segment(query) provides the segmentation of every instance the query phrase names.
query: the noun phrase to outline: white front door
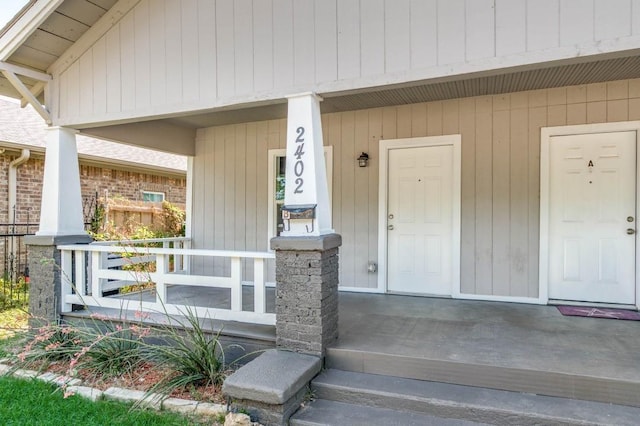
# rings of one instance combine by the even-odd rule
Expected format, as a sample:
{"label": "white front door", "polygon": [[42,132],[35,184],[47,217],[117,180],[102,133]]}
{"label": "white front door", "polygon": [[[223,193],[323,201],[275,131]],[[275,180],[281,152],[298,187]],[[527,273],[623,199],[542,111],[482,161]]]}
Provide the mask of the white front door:
{"label": "white front door", "polygon": [[549,299],[600,303],[635,304],[636,159],[636,132],[624,132],[553,136],[550,141],[549,250]]}
{"label": "white front door", "polygon": [[453,159],[454,149],[452,145],[431,146],[389,149],[388,160],[388,181],[387,234],[388,250],[387,289],[391,292],[437,295],[451,295],[452,290],[453,198]]}

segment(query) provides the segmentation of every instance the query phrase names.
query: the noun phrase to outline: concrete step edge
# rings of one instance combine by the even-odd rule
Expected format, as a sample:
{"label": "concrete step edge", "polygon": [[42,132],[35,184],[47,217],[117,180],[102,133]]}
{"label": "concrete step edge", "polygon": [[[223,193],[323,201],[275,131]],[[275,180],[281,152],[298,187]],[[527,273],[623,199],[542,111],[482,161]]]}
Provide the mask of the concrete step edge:
{"label": "concrete step edge", "polygon": [[420,380],[455,384],[557,397],[640,407],[640,382],[615,378],[599,377],[546,370],[534,370],[501,366],[455,362],[447,360],[435,360],[391,354],[360,351],[355,350],[330,348],[327,353],[326,368]]}
{"label": "concrete step edge", "polygon": [[363,373],[342,372],[338,370],[326,370],[311,383],[316,398],[366,406],[416,412],[446,418],[463,419],[509,425],[518,419],[517,424],[537,424],[541,423],[574,425],[637,424],[637,420],[640,416],[640,409],[633,407],[615,405],[528,394],[490,389],[372,375]]}
{"label": "concrete step edge", "polygon": [[297,412],[289,421],[289,425],[296,426],[375,426],[382,425],[387,426],[391,425],[414,426],[468,426],[482,424],[477,422],[457,419],[448,419],[422,413],[408,412],[384,408],[371,407],[326,400],[316,400],[307,405]]}

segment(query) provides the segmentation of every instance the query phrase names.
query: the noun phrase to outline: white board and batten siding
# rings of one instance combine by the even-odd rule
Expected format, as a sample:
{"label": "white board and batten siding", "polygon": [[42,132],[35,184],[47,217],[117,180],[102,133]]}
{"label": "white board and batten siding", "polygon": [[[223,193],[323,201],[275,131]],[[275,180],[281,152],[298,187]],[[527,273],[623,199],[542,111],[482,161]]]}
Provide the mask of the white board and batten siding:
{"label": "white board and batten siding", "polygon": [[[101,30],[90,33],[49,69],[54,77],[52,92],[54,119],[58,125],[110,122],[199,110],[241,103],[283,98],[287,95],[304,91],[325,93],[449,76],[572,58],[581,55],[605,53],[635,46],[640,35],[640,0],[317,0],[131,0],[134,6],[122,11],[112,10],[103,19]],[[126,6],[121,1],[114,8]]]}
{"label": "white board and batten siding", "polygon": [[[540,130],[544,127],[640,120],[640,79],[453,100],[328,114],[322,115],[324,143],[333,147],[333,177],[332,194],[333,226],[343,239],[340,255],[340,282],[343,287],[380,291],[377,274],[367,273],[367,262],[381,262],[378,256],[378,196],[379,140],[460,134],[462,147],[460,297],[534,301],[539,298]],[[268,249],[267,209],[271,207],[268,191],[268,149],[285,148],[285,119],[203,129],[199,131],[194,162],[193,230],[194,247],[205,248],[264,251]],[[356,159],[363,150],[370,155],[369,167],[359,169]]]}

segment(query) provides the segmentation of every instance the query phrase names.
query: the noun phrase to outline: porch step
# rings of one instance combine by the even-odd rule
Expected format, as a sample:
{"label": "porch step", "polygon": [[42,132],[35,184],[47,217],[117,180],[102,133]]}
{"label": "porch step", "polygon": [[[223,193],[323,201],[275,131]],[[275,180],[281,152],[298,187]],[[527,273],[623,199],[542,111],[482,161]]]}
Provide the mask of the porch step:
{"label": "porch step", "polygon": [[310,403],[296,414],[290,423],[296,425],[326,425],[359,424],[378,425],[401,424],[473,424],[514,425],[636,425],[640,416],[640,408],[561,398],[409,379],[328,369],[313,380],[311,388],[317,400]]}
{"label": "porch step", "polygon": [[640,382],[635,380],[625,380],[618,377],[595,376],[588,372],[577,374],[554,370],[554,366],[550,365],[544,369],[515,368],[496,365],[490,365],[429,359],[386,353],[380,353],[341,348],[331,348],[327,350],[326,368],[402,378],[454,384],[564,398],[640,407]]}
{"label": "porch step", "polygon": [[410,412],[403,412],[395,410],[363,406],[324,400],[317,400],[302,409],[289,420],[289,425],[294,426],[374,426],[378,425],[385,426],[395,425],[410,426],[465,426],[477,425],[481,423],[452,419],[445,419],[429,415]]}

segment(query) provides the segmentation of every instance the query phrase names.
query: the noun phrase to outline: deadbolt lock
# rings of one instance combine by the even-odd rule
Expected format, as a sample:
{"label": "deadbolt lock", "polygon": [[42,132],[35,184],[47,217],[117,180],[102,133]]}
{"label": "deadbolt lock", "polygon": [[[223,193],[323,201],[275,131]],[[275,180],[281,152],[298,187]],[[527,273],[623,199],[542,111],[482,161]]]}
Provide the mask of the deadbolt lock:
{"label": "deadbolt lock", "polygon": [[630,216],[627,217],[627,222],[632,222],[634,221],[634,217]]}
{"label": "deadbolt lock", "polygon": [[389,214],[388,217],[389,219],[393,219],[394,217],[394,215],[393,214]]}

